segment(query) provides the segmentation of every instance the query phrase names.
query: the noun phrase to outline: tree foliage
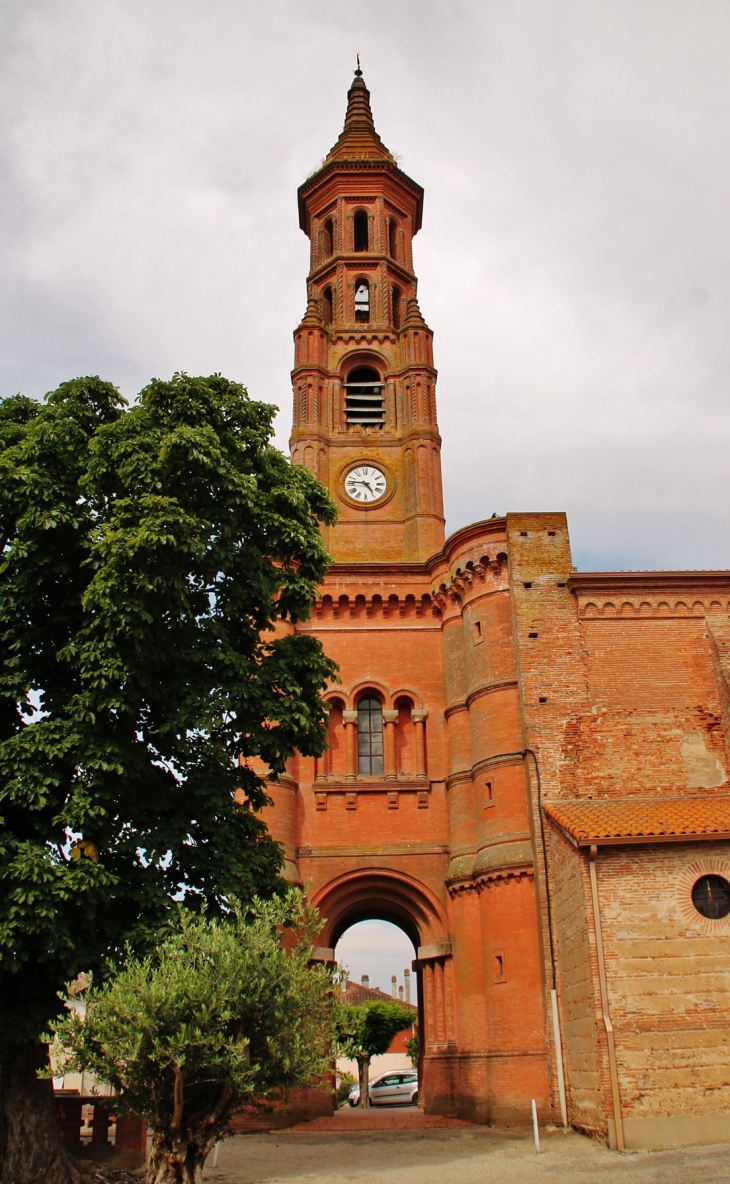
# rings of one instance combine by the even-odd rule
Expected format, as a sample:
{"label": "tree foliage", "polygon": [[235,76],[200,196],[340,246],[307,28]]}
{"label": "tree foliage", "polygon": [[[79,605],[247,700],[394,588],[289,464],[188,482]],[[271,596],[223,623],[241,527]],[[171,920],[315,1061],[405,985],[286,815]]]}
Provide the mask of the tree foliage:
{"label": "tree foliage", "polygon": [[[148,1184],[191,1184],[199,1179],[206,1156],[223,1133],[232,1110],[243,1102],[267,1098],[282,1087],[310,1083],[327,1072],[333,1032],[333,975],[324,965],[308,965],[313,939],[321,924],[314,911],[303,906],[300,893],[293,889],[285,896],[237,912],[233,920],[208,919],[181,909],[176,929],[146,958],[130,957],[105,985],[68,998],[69,1012],[55,1027],[59,1043],[67,1052],[67,1068],[90,1072],[118,1089],[124,1109],[145,1118],[154,1135],[148,1170]],[[281,926],[295,930],[296,942],[281,944]],[[86,1004],[85,1017],[78,1008],[79,997]]]}
{"label": "tree foliage", "polygon": [[409,1014],[399,1002],[376,1001],[358,1005],[340,1004],[337,1017],[336,1036],[340,1054],[356,1060],[358,1065],[360,1090],[359,1106],[366,1107],[370,1106],[369,1087],[369,1068],[371,1057],[386,1053],[394,1037],[408,1026]]}
{"label": "tree foliage", "polygon": [[259,758],[277,775],[295,746],[305,754],[321,754],[326,734],[320,691],[334,671],[315,639],[295,633],[290,624],[306,617],[328,560],[317,524],[334,520],[334,506],[322,485],[270,445],[274,407],[251,401],[243,387],[221,377],[193,378],[178,373],[170,382],[152,381],[130,408],[111,384],[94,377],[65,382],[41,405],[19,396],[0,404],[0,1002],[5,1015],[0,1042],[34,1042],[58,1009],[57,990],[81,970],[98,971],[129,942],[142,949],[167,922],[174,897],[215,912],[230,893],[244,900],[276,890],[282,855],[256,814],[267,798],[250,758]]}

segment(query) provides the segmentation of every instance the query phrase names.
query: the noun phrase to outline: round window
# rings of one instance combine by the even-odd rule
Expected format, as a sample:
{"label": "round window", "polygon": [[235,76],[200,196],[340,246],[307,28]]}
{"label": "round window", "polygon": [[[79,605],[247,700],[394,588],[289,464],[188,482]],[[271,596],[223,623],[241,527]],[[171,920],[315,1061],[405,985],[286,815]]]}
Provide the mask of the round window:
{"label": "round window", "polygon": [[714,874],[710,874],[700,877],[694,884],[691,895],[694,907],[703,916],[709,919],[718,920],[727,916],[730,912],[730,882],[722,876]]}

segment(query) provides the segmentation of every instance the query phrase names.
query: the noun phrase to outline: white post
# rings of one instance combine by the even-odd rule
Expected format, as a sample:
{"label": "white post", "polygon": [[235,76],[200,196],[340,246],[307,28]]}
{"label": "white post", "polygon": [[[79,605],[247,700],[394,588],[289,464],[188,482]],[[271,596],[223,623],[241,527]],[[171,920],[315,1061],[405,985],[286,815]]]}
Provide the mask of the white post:
{"label": "white post", "polygon": [[215,1145],[214,1150],[213,1161],[212,1166],[215,1167],[217,1166],[220,1142],[218,1140]]}
{"label": "white post", "polygon": [[535,1099],[532,1099],[531,1104],[532,1111],[533,1129],[536,1154],[540,1155],[540,1143],[538,1122],[536,1104]]}
{"label": "white post", "polygon": [[551,989],[552,1013],[556,1054],[556,1065],[558,1080],[559,1097],[562,1123],[564,1130],[568,1131],[568,1125],[566,1095],[559,1015],[556,989]]}
{"label": "white post", "polygon": [[405,1002],[410,1004],[411,1000],[410,969],[406,968],[404,971],[405,993]]}
{"label": "white post", "polygon": [[391,975],[392,996],[394,999],[397,998],[397,979],[396,975]]}

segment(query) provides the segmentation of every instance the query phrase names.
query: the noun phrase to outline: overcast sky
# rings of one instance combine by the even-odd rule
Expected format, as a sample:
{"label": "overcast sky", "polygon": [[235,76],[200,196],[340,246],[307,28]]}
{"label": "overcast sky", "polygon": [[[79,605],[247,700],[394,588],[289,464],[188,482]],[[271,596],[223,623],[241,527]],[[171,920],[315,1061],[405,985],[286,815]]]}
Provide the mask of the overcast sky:
{"label": "overcast sky", "polygon": [[[398,986],[405,984],[403,969],[411,969],[416,953],[408,937],[394,925],[384,921],[369,920],[358,923],[350,928],[339,941],[335,953],[339,964],[348,970],[350,979],[359,983],[363,975],[368,975],[370,987],[376,987],[388,993],[392,990],[392,975],[396,975]],[[417,1003],[417,975],[411,973],[411,1001]]]}
{"label": "overcast sky", "polygon": [[0,186],[1,395],[22,391],[35,397],[75,374],[99,372],[132,397],[151,376],[220,371],[247,384],[252,395],[281,405],[277,440],[286,448],[290,411],[291,333],[304,309],[307,242],[297,226],[296,188],[339,134],[358,47],[380,135],[426,192],[423,227],[414,245],[422,312],[435,331],[448,530],[498,511],[566,509],[579,568],[730,567],[730,501],[727,490],[730,275],[730,4],[725,0],[440,0],[374,0],[336,4],[305,0],[7,0],[0,9]]}

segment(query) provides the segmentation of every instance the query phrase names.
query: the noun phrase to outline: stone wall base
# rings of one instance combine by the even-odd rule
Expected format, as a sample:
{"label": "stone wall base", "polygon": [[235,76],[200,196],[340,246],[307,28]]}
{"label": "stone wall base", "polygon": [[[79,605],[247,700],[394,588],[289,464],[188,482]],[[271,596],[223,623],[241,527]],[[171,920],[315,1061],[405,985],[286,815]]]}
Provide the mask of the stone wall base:
{"label": "stone wall base", "polygon": [[[627,1150],[657,1150],[665,1148],[687,1146],[695,1144],[706,1144],[730,1142],[730,1113],[705,1115],[696,1117],[682,1116],[628,1117],[623,1119],[625,1145]],[[608,1119],[609,1148],[616,1150],[615,1124],[613,1119]]]}

